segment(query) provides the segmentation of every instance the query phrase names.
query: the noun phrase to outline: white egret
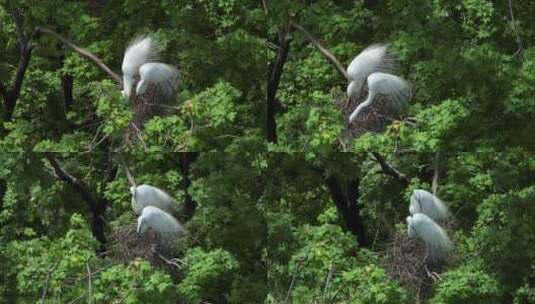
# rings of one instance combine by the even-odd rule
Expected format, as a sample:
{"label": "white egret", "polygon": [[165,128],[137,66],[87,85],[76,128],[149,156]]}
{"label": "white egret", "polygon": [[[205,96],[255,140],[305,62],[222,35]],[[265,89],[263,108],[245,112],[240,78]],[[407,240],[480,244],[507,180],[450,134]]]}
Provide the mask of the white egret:
{"label": "white egret", "polygon": [[382,44],[376,44],[368,47],[355,57],[348,67],[347,72],[349,79],[349,83],[347,89],[347,95],[350,99],[353,95],[359,96],[365,81],[368,85],[368,96],[366,100],[360,104],[352,113],[349,118],[349,123],[352,123],[365,108],[372,104],[377,94],[384,95],[389,98],[393,106],[398,106],[409,99],[410,95],[410,88],[407,82],[401,78],[392,74],[394,67],[394,62],[393,57],[388,51],[388,45]]}
{"label": "white egret", "polygon": [[446,206],[440,199],[431,193],[427,191],[419,189],[413,191],[410,199],[410,203],[409,210],[411,215],[414,215],[418,213],[422,213],[426,215],[435,221],[440,222],[444,222],[448,218],[449,214],[448,208]]}
{"label": "white egret", "polygon": [[181,223],[170,214],[154,206],[146,206],[137,220],[137,233],[140,235],[144,235],[147,230],[152,229],[158,236],[159,242],[164,248],[168,249],[174,245],[176,239],[183,234],[185,230]]}
{"label": "white egret", "polygon": [[368,95],[366,100],[358,105],[356,109],[352,113],[349,118],[350,123],[356,120],[359,114],[367,107],[371,105],[377,94],[386,95],[394,106],[398,107],[410,98],[410,87],[406,81],[399,77],[394,75],[380,72],[370,74],[367,79],[368,87]]}
{"label": "white egret", "polygon": [[449,251],[451,250],[453,246],[445,231],[434,221],[429,217],[422,213],[417,213],[412,216],[407,217],[408,231],[409,237],[421,239],[426,246],[427,255],[432,261],[441,262],[445,260]]}
{"label": "white egret", "polygon": [[141,214],[145,207],[150,206],[154,206],[167,212],[173,214],[177,213],[177,202],[168,194],[164,191],[158,188],[148,185],[143,184],[136,187],[130,187],[130,192],[132,193],[132,197],[131,202],[133,211],[137,214]]}
{"label": "white egret", "polygon": [[347,72],[349,79],[349,84],[347,90],[348,97],[359,94],[364,83],[370,74],[377,72],[391,73],[394,65],[392,56],[388,51],[388,45],[384,44],[375,44],[368,47],[355,57],[348,67]]}
{"label": "white egret", "polygon": [[160,48],[155,42],[153,38],[149,36],[141,36],[134,40],[126,49],[122,63],[123,83],[123,90],[122,92],[125,97],[129,98],[136,78],[139,78],[139,71],[142,65],[148,62],[153,62],[157,60],[159,56]]}
{"label": "white egret", "polygon": [[146,90],[149,84],[155,84],[162,93],[167,97],[173,96],[177,86],[178,82],[178,70],[174,67],[170,65],[162,63],[146,63],[141,66],[139,70],[140,80],[136,88],[136,95],[143,94]]}

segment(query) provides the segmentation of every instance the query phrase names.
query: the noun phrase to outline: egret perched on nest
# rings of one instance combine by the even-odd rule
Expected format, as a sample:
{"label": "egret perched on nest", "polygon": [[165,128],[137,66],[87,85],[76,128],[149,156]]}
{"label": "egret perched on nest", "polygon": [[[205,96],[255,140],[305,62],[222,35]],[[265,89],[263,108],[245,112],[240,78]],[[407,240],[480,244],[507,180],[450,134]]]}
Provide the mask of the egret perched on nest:
{"label": "egret perched on nest", "polygon": [[406,218],[408,226],[408,236],[414,238],[418,238],[425,243],[427,255],[431,260],[431,261],[439,263],[445,261],[449,252],[453,246],[445,231],[432,219],[423,213],[417,213]]}
{"label": "egret perched on nest", "polygon": [[355,95],[359,96],[365,81],[368,85],[368,95],[366,100],[360,104],[356,108],[349,117],[349,123],[352,123],[364,109],[372,104],[377,95],[385,95],[391,102],[392,106],[399,107],[410,98],[410,87],[406,81],[399,77],[392,74],[394,67],[392,55],[388,51],[388,45],[382,45],[376,44],[370,46],[357,55],[347,68],[347,72],[349,79],[349,83],[347,89],[347,94],[349,98]]}
{"label": "egret perched on nest", "polygon": [[164,211],[175,215],[178,211],[177,206],[177,202],[168,194],[164,191],[158,188],[148,185],[143,184],[136,187],[134,186],[130,187],[130,191],[132,194],[131,204],[133,210],[136,214],[140,214],[147,206],[154,206]]}
{"label": "egret perched on nest", "polygon": [[165,97],[172,97],[176,91],[178,80],[178,70],[173,66],[158,62],[160,52],[162,47],[156,44],[155,40],[150,36],[144,36],[136,39],[128,46],[125,52],[122,64],[123,80],[123,94],[126,98],[130,98],[132,89],[138,80],[135,95],[143,94],[149,84],[154,84]]}
{"label": "egret perched on nest", "polygon": [[419,189],[413,191],[410,199],[410,203],[409,210],[411,215],[414,215],[418,213],[422,213],[426,215],[432,219],[437,222],[445,222],[449,215],[448,209],[444,203],[437,197],[431,193],[427,191]]}
{"label": "egret perched on nest", "polygon": [[160,246],[166,249],[172,248],[177,238],[184,233],[185,230],[181,223],[170,214],[154,206],[146,206],[137,220],[137,233],[142,236],[147,230],[152,229],[158,236]]}

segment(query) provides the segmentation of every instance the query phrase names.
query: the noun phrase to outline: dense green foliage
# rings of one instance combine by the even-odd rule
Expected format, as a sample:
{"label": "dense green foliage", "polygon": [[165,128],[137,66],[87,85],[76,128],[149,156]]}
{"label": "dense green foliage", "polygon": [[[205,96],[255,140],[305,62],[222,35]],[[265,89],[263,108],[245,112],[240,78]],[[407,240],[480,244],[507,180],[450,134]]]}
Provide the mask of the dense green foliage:
{"label": "dense green foliage", "polygon": [[[102,1],[70,1],[0,0],[0,191],[0,303],[472,303],[535,303],[535,30],[535,6],[532,1],[414,0],[259,1],[255,0]],[[347,82],[299,27],[307,30],[345,66],[368,44],[388,42],[399,60],[398,73],[413,85],[413,98],[381,132],[366,132],[348,144],[344,139],[346,123],[339,105],[344,102]],[[179,67],[181,80],[176,98],[165,113],[146,122],[139,139],[125,143],[125,133],[135,112],[120,93],[121,87],[100,68],[49,33],[35,31],[36,27],[49,29],[90,51],[119,75],[124,48],[136,35],[152,33],[162,45],[164,61]],[[416,274],[400,274],[393,261],[408,261],[396,247],[406,234],[405,220],[412,190],[436,188],[454,216],[446,229],[456,247],[446,265],[438,269],[440,280]],[[141,240],[135,234],[136,215],[131,211],[129,185],[118,151],[123,156],[137,182],[158,186],[176,199],[187,234],[177,242],[180,250],[166,260],[147,248],[142,253],[133,244]],[[277,66],[282,69],[275,100],[269,99]],[[280,62],[284,37],[289,38],[287,59]],[[29,56],[26,69],[19,73],[25,54]],[[30,38],[31,52],[21,47]],[[273,131],[267,122],[272,118],[277,123]],[[275,130],[277,141],[265,136]]]}

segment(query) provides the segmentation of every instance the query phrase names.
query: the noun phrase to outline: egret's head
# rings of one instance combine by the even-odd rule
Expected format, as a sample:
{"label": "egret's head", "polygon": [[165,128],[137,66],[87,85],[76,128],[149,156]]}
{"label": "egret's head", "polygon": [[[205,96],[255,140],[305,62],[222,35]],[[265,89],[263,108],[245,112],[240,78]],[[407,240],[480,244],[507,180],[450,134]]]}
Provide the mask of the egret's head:
{"label": "egret's head", "polygon": [[143,217],[141,216],[139,216],[137,222],[138,220],[137,228],[137,232],[139,235],[143,235],[148,228]]}

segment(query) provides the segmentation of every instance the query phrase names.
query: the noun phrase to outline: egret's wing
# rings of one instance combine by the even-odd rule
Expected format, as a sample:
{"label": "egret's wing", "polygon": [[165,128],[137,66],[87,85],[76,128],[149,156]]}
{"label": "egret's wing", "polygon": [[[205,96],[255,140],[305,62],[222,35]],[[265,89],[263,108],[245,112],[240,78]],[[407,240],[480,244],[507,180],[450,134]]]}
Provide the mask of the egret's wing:
{"label": "egret's wing", "polygon": [[149,36],[139,36],[127,47],[124,55],[122,64],[123,82],[123,94],[125,97],[129,97],[134,83],[134,77],[138,75],[140,66],[148,62],[157,60],[161,48],[155,43],[153,38]]}
{"label": "egret's wing", "polygon": [[400,77],[390,74],[379,72],[373,73],[367,78],[368,83],[369,91],[378,94],[386,95],[390,100],[392,105],[398,108],[400,107],[410,99],[411,95],[411,89],[409,84],[405,80]]}
{"label": "egret's wing", "polygon": [[[140,69],[140,76],[142,81],[148,83],[153,83],[157,85],[157,86],[165,96],[171,96],[175,93],[178,84],[179,74],[178,70],[173,66],[167,64],[161,63],[147,63],[142,65]],[[140,90],[135,92],[137,94],[141,94],[145,91]]]}
{"label": "egret's wing", "polygon": [[161,47],[156,44],[154,40],[151,36],[140,36],[130,43],[125,52],[122,64],[122,70],[124,74],[128,74],[133,75],[137,74],[140,66],[148,62],[154,61],[158,59]]}
{"label": "egret's wing", "polygon": [[356,56],[350,64],[347,69],[348,76],[353,80],[363,80],[361,82],[368,77],[371,73],[378,72],[392,72],[394,68],[394,63],[393,56],[388,51],[388,45],[384,44],[374,44],[363,50],[360,54]]}

